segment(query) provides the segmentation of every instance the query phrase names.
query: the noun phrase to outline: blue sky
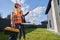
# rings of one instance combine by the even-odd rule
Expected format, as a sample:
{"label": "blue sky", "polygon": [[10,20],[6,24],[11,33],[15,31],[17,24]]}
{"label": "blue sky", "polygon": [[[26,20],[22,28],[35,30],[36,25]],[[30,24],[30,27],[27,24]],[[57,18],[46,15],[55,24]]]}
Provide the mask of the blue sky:
{"label": "blue sky", "polygon": [[[43,21],[43,20],[47,20],[47,16],[45,15],[45,9],[46,9],[48,3],[48,0],[21,0],[22,2],[20,2],[20,4],[22,5],[22,9],[25,14],[27,11],[31,10],[31,13],[30,16],[31,16],[31,14],[33,15],[36,15],[39,16],[37,14],[40,13],[39,15],[42,15],[40,17],[35,17],[36,18],[35,20],[37,24],[39,22]],[[12,1],[11,0],[0,0],[0,12],[1,12],[3,18],[7,17],[7,15],[11,14],[11,10],[14,7],[14,0]],[[28,16],[26,17],[26,20],[28,21]],[[31,17],[30,18],[29,20],[31,20]],[[38,11],[38,8],[40,11]],[[35,12],[37,10],[36,14]],[[41,12],[41,11],[43,11]],[[19,2],[18,3],[19,3]],[[40,8],[40,9],[39,8]]]}

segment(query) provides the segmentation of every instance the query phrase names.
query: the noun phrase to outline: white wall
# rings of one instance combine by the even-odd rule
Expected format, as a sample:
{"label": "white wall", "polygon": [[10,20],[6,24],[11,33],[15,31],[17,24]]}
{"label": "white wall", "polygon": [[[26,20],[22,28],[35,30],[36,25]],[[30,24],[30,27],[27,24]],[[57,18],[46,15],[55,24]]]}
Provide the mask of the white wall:
{"label": "white wall", "polygon": [[[60,3],[58,6],[57,0],[52,0],[51,3],[51,8],[48,13],[47,15],[48,19],[48,23],[47,28],[57,33],[60,33]],[[49,20],[51,20],[51,23],[52,27],[50,28]]]}
{"label": "white wall", "polygon": [[[58,14],[59,9],[58,11],[59,8],[58,7],[57,0],[52,0],[51,3],[51,8],[48,13],[48,28],[50,29],[54,31],[54,32],[58,32],[59,28],[58,30],[59,27],[59,24],[60,18]],[[49,21],[50,19],[51,21],[51,23],[52,27],[50,28]]]}
{"label": "white wall", "polygon": [[60,22],[60,5],[58,5],[58,11],[59,11],[58,15],[59,17],[58,16],[59,20],[59,24]]}
{"label": "white wall", "polygon": [[[57,0],[53,0],[51,1],[51,9],[50,9],[51,11],[49,11],[49,13],[48,13],[48,20],[51,20],[52,21],[52,25],[53,27],[51,29],[53,29],[55,33],[55,32],[57,33],[60,32],[60,15],[59,14],[60,13],[60,7],[58,6]],[[54,29],[53,29],[54,28]]]}
{"label": "white wall", "polygon": [[58,18],[59,24],[58,31],[60,34],[60,3],[58,6]]}
{"label": "white wall", "polygon": [[[47,15],[48,19],[48,24],[47,28],[53,30],[54,30],[54,25],[53,20],[52,11],[52,10],[51,7]],[[50,27],[49,19],[50,21],[51,19],[51,26],[53,27]]]}
{"label": "white wall", "polygon": [[58,15],[57,9],[58,11],[57,6],[57,2],[56,4],[57,0],[52,0],[51,3],[52,15],[54,27],[54,32],[58,33],[56,32],[58,32],[57,28],[58,24],[58,18],[57,13]]}

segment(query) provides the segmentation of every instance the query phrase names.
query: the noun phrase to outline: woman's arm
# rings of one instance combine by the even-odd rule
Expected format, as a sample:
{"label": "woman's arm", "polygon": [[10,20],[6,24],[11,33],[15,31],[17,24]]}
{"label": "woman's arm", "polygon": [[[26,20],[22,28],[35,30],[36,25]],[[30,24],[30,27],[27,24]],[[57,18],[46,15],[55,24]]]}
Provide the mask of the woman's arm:
{"label": "woman's arm", "polygon": [[13,24],[14,20],[13,22],[13,16],[14,12],[12,12],[11,15],[11,26],[14,27],[14,22]]}
{"label": "woman's arm", "polygon": [[25,16],[29,14],[29,11],[24,15]]}
{"label": "woman's arm", "polygon": [[21,14],[22,16],[25,16],[29,14],[29,10],[25,15],[23,15],[23,13],[21,9]]}
{"label": "woman's arm", "polygon": [[12,12],[11,15],[11,25],[13,20],[12,19]]}
{"label": "woman's arm", "polygon": [[13,24],[13,14],[17,11],[13,8],[11,11],[11,24]]}

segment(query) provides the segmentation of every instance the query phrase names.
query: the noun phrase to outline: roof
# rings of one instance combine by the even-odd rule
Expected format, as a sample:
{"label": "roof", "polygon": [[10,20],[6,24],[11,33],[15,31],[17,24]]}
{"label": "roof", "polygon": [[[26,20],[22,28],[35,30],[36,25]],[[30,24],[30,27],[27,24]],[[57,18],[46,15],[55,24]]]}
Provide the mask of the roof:
{"label": "roof", "polygon": [[51,7],[51,1],[53,0],[49,0],[47,7],[45,14],[49,14],[48,13]]}
{"label": "roof", "polygon": [[48,23],[47,19],[46,21],[42,21],[41,23]]}

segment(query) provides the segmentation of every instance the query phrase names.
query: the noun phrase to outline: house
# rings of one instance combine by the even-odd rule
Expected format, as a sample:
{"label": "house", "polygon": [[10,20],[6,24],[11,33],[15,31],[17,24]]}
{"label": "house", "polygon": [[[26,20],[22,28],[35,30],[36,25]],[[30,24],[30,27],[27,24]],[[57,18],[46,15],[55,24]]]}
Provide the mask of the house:
{"label": "house", "polygon": [[48,20],[47,29],[56,33],[59,33],[60,35],[60,0],[49,0],[45,14],[47,15]]}
{"label": "house", "polygon": [[41,24],[42,28],[47,28],[47,23],[48,25],[47,19],[46,21],[42,21]]}

